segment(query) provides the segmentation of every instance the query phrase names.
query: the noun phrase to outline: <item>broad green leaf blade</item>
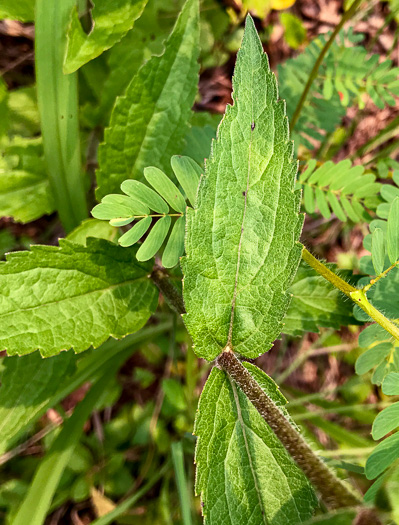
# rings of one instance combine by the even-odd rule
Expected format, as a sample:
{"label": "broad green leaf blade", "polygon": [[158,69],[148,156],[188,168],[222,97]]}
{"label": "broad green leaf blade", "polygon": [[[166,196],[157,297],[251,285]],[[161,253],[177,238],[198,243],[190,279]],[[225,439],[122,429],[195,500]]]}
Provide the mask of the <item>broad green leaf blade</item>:
{"label": "broad green leaf blade", "polygon": [[396,402],[379,413],[373,423],[372,430],[372,435],[375,440],[378,440],[385,436],[385,435],[399,427],[399,402]]}
{"label": "broad green leaf blade", "polygon": [[132,180],[127,180],[122,183],[121,188],[123,192],[132,197],[144,203],[152,210],[159,213],[166,214],[169,212],[169,208],[165,201],[153,190],[144,184],[138,181]]}
{"label": "broad green leaf blade", "polygon": [[51,214],[54,210],[54,204],[50,188],[49,181],[45,174],[32,173],[18,170],[4,171],[0,168],[0,217],[12,217],[14,221],[26,223],[37,219],[46,214]]}
{"label": "broad green leaf blade", "polygon": [[380,442],[373,451],[367,460],[365,468],[365,472],[367,479],[373,479],[380,475],[387,467],[391,466],[393,462],[399,458],[399,432],[398,432]]}
{"label": "broad green leaf blade", "polygon": [[395,372],[388,374],[385,378],[382,385],[382,390],[384,394],[389,395],[399,395],[399,373]]}
{"label": "broad green leaf blade", "polygon": [[39,349],[43,356],[50,356],[72,347],[77,353],[92,346],[97,347],[109,337],[121,338],[140,329],[155,309],[157,302],[157,290],[148,278],[151,265],[138,263],[135,257],[136,249],[123,248],[102,239],[88,239],[87,247],[72,243],[66,240],[60,241],[60,248],[51,246],[33,246],[31,252],[20,252],[9,254],[7,262],[0,264],[1,313],[0,318],[0,348],[8,351],[9,355],[22,355]]}
{"label": "broad green leaf blade", "polygon": [[282,319],[288,307],[290,298],[286,292],[296,272],[301,255],[301,247],[298,241],[304,217],[299,216],[300,192],[294,190],[297,163],[292,158],[293,145],[290,141],[284,102],[278,101],[276,80],[270,69],[252,19],[248,15],[242,47],[238,54],[233,83],[233,106],[228,106],[218,130],[218,134],[198,190],[196,210],[187,210],[186,257],[181,260],[184,276],[185,323],[192,337],[197,355],[212,361],[228,344],[240,355],[254,358],[268,350],[282,329]]}
{"label": "broad green leaf blade", "polygon": [[181,213],[184,213],[186,208],[186,203],[184,197],[174,183],[160,170],[154,167],[148,167],[144,169],[144,175],[146,179],[151,185],[166,201],[173,209]]}
{"label": "broad green leaf blade", "polygon": [[165,216],[158,220],[150,232],[148,236],[140,247],[137,252],[137,261],[146,261],[152,258],[157,253],[165,239],[169,230],[171,222],[170,216]]}
{"label": "broad green leaf blade", "polygon": [[126,247],[131,246],[139,241],[146,232],[150,226],[152,221],[151,217],[145,217],[139,221],[127,232],[119,238],[118,242],[121,246]]}
{"label": "broad green leaf blade", "polygon": [[174,29],[166,43],[163,55],[159,57],[152,57],[135,75],[124,96],[117,99],[111,118],[110,126],[105,132],[104,142],[99,149],[99,162],[100,168],[97,172],[98,189],[96,194],[99,198],[114,191],[118,191],[121,183],[127,178],[140,179],[143,175],[143,169],[147,166],[151,165],[170,172],[170,157],[182,151],[192,107],[197,90],[199,42],[199,13],[198,0],[187,0]]}
{"label": "broad green leaf blade", "polygon": [[179,261],[179,258],[183,255],[184,249],[185,221],[185,217],[179,217],[175,223],[171,233],[170,237],[166,246],[163,253],[162,260],[162,265],[166,268],[171,268],[177,265]]}
{"label": "broad green leaf blade", "polygon": [[74,229],[67,237],[69,241],[86,246],[87,240],[90,237],[105,239],[111,241],[115,241],[117,234],[117,230],[104,221],[95,219],[87,219],[81,223],[81,225]]}
{"label": "broad green leaf blade", "polygon": [[171,160],[171,166],[188,199],[193,207],[195,204],[196,195],[199,182],[202,171],[201,167],[189,157],[183,156],[173,156]]}
{"label": "broad green leaf blade", "polygon": [[68,378],[74,370],[75,355],[70,351],[48,359],[43,360],[39,354],[35,353],[21,357],[5,357],[3,363],[5,368],[1,377],[0,398],[0,454],[4,453],[9,447],[9,442],[15,439],[16,434],[30,422],[35,420],[35,416],[42,414],[42,409],[47,406],[50,399],[59,388],[60,382]]}
{"label": "broad green leaf blade", "polygon": [[0,19],[8,18],[8,19],[21,21],[22,22],[30,22],[34,21],[35,0],[2,0],[0,7]]}
{"label": "broad green leaf blade", "polygon": [[[313,509],[317,503],[312,490],[302,471],[298,468],[275,435],[246,397],[221,369],[213,368],[201,395],[196,419],[194,432],[198,437],[196,449],[196,492],[201,494],[206,525],[232,524],[237,525],[259,525],[264,524],[282,525],[301,523],[311,517]],[[275,403],[282,407],[286,402],[274,382],[254,366],[244,363]]]}
{"label": "broad green leaf blade", "polygon": [[372,234],[371,249],[371,253],[373,265],[377,276],[381,274],[384,268],[385,253],[384,240],[384,236],[383,232],[380,228],[376,228]]}
{"label": "broad green leaf blade", "polygon": [[[289,289],[289,293],[292,294],[292,299],[284,319],[283,333],[294,335],[300,335],[304,332],[318,332],[320,327],[329,327],[338,329],[342,326],[346,326],[360,323],[353,317],[353,304],[345,298],[341,292],[321,276],[314,270],[307,265],[301,264],[295,277],[293,283]],[[353,278],[351,272],[345,272],[343,276],[341,271],[341,277],[346,280]],[[335,265],[327,265],[334,271],[336,271]]]}
{"label": "broad green leaf blade", "polygon": [[392,265],[399,260],[399,197],[396,197],[392,203],[389,213],[387,225],[387,252],[389,259]]}
{"label": "broad green leaf blade", "polygon": [[73,10],[70,26],[68,32],[68,42],[64,66],[64,73],[69,74],[74,72],[86,63],[95,58],[121,40],[126,33],[133,28],[134,22],[140,17],[147,2],[147,0],[107,0],[93,0],[94,7],[92,11],[93,21],[93,27],[89,34],[85,33],[80,22],[77,8]]}
{"label": "broad green leaf blade", "polygon": [[78,404],[70,418],[65,422],[62,430],[53,443],[37,469],[34,478],[24,499],[13,521],[13,525],[42,525],[50,508],[51,503],[62,475],[82,434],[84,424],[89,417],[97,402],[115,372],[115,366],[111,366],[109,371],[93,386],[83,400]]}

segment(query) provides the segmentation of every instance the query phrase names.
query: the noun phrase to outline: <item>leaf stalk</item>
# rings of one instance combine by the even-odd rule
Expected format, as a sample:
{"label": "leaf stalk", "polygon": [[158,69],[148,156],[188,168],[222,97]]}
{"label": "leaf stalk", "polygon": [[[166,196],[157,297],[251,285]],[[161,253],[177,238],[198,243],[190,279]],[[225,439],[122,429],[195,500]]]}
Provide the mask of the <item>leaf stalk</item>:
{"label": "leaf stalk", "polygon": [[323,461],[315,454],[303,438],[266,394],[261,387],[237,358],[228,346],[219,356],[215,362],[235,381],[251,402],[308,478],[320,493],[323,500],[329,507],[334,509],[357,506],[361,505],[361,497],[352,491],[350,487],[336,477]]}
{"label": "leaf stalk", "polygon": [[370,303],[364,289],[358,289],[352,286],[334,273],[325,265],[317,259],[304,247],[302,253],[302,258],[323,277],[351,299],[355,303],[366,312],[366,314],[381,326],[397,340],[399,341],[399,327],[386,317]]}

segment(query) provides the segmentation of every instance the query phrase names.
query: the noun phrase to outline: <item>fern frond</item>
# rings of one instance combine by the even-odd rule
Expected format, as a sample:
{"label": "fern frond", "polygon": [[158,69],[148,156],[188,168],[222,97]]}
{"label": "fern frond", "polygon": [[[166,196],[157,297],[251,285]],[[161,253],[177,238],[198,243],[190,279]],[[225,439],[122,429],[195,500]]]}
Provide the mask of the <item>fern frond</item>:
{"label": "fern frond", "polygon": [[[152,188],[143,183],[136,180],[128,179],[122,183],[121,188],[125,195],[115,194],[106,195],[98,205],[93,208],[92,214],[95,218],[109,221],[112,226],[119,227],[134,223],[133,227],[121,236],[118,241],[121,246],[128,247],[136,243],[149,231],[148,235],[138,250],[136,256],[139,261],[146,261],[150,259],[160,250],[170,230],[171,231],[162,256],[163,267],[170,268],[176,265],[184,250],[185,218],[187,206],[187,201],[194,206],[201,170],[200,166],[189,157],[175,156],[171,158],[171,165],[183,192],[159,169],[154,167],[148,167],[144,169],[144,177]],[[154,218],[157,220],[151,228]]]}
{"label": "fern frond", "polygon": [[316,162],[313,158],[308,163],[305,169],[300,175],[296,186],[303,189],[303,198],[305,210],[309,213],[313,213],[317,210],[328,220],[333,212],[338,219],[345,222],[348,218],[355,222],[371,220],[366,209],[375,209],[379,201],[377,196],[381,187],[380,183],[375,182],[375,175],[371,173],[364,173],[364,166],[353,166],[348,159],[337,163],[329,161],[318,167]]}

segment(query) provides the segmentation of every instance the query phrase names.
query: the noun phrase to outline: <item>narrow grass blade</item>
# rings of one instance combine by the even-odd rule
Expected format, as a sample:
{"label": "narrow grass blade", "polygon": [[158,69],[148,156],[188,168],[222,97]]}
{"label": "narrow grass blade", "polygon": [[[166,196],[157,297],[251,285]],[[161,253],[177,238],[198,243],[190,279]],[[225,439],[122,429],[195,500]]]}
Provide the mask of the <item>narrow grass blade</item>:
{"label": "narrow grass blade", "polygon": [[48,175],[56,207],[65,230],[69,232],[88,216],[84,184],[82,176],[78,114],[78,97],[77,74],[64,75],[62,70],[66,43],[66,35],[69,16],[77,0],[37,0],[36,5],[35,43],[37,90],[44,149]]}
{"label": "narrow grass blade", "polygon": [[190,499],[190,494],[188,488],[184,465],[184,455],[182,443],[181,441],[179,442],[172,443],[171,449],[176,481],[179,496],[181,511],[183,525],[192,525],[192,521]]}

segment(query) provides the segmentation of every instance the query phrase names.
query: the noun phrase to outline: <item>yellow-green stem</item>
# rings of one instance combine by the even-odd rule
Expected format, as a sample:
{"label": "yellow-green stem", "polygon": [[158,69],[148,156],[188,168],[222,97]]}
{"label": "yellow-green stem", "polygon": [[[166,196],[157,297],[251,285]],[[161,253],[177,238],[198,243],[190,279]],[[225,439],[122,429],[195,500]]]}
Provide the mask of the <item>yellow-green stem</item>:
{"label": "yellow-green stem", "polygon": [[326,266],[317,259],[304,247],[302,253],[302,258],[323,277],[330,282],[337,288],[346,295],[368,314],[369,318],[370,317],[381,326],[397,340],[399,341],[399,327],[386,317],[369,302],[366,294],[363,289],[357,289],[339,277]]}

